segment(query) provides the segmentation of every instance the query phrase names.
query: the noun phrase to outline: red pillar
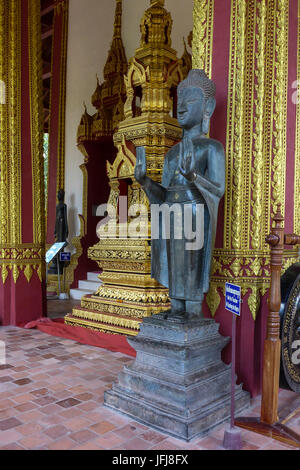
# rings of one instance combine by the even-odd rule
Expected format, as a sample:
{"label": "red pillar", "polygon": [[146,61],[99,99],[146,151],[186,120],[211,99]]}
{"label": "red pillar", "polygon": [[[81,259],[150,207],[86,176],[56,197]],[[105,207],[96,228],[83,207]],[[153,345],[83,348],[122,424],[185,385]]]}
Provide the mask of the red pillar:
{"label": "red pillar", "polygon": [[6,102],[0,105],[0,211],[1,215],[0,228],[0,325],[19,325],[38,318],[46,314],[45,289],[45,215],[43,161],[43,125],[41,36],[40,2],[36,0],[3,0],[0,6],[0,37],[4,38],[0,51],[0,78],[6,85]]}

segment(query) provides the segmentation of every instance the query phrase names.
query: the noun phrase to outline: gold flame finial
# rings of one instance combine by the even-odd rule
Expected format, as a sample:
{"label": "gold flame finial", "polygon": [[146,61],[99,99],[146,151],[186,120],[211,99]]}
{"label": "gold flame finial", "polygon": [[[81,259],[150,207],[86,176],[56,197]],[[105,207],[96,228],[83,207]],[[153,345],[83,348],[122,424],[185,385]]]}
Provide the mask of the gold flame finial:
{"label": "gold flame finial", "polygon": [[116,0],[115,18],[114,25],[114,33],[113,38],[121,38],[122,20],[122,1],[124,0]]}
{"label": "gold flame finial", "polygon": [[151,6],[155,4],[157,4],[161,6],[164,6],[165,4],[165,0],[151,0]]}

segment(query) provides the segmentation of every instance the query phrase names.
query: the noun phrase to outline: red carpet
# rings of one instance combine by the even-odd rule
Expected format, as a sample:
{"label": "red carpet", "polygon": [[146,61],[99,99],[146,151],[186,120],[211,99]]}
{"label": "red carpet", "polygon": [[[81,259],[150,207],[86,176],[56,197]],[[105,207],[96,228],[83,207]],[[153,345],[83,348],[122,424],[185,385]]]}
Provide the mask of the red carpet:
{"label": "red carpet", "polygon": [[116,335],[94,331],[89,329],[78,326],[72,326],[64,324],[63,318],[51,320],[48,318],[42,318],[20,326],[27,329],[36,328],[43,332],[51,335],[73,340],[83,344],[94,346],[109,350],[115,352],[119,352],[133,357],[137,356],[135,350],[129,345],[125,336],[121,335]]}

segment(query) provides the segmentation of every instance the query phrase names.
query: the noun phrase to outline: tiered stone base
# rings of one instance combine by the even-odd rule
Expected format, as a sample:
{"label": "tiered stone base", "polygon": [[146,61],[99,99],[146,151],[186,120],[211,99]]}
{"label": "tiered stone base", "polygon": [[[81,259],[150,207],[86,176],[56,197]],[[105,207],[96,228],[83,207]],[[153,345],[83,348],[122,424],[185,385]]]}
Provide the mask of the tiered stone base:
{"label": "tiered stone base", "polygon": [[[119,375],[119,382],[109,391],[105,393],[104,404],[141,422],[186,441],[205,434],[215,426],[228,419],[230,415],[231,367],[224,364],[221,359],[221,351],[228,342],[228,338],[222,337],[214,320],[204,319],[188,321],[181,317],[171,317],[166,320],[162,313],[149,318],[144,319],[138,336],[129,339],[129,343],[137,352],[137,357],[133,364],[125,367]],[[248,406],[250,401],[249,395],[239,385],[236,389],[236,409],[238,413]]]}

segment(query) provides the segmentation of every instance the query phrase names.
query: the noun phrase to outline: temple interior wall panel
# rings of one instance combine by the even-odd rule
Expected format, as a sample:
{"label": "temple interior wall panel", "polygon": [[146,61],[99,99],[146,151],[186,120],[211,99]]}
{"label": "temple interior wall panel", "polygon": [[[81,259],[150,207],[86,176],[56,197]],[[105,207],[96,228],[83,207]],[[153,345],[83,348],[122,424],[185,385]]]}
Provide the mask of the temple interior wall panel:
{"label": "temple interior wall panel", "polygon": [[[114,22],[115,3],[111,0],[88,0],[88,9],[85,3],[80,0],[69,0],[69,22],[68,45],[66,112],[65,161],[65,185],[66,197],[65,201],[69,210],[69,241],[80,233],[80,222],[78,216],[82,211],[83,177],[79,167],[83,161],[83,157],[76,145],[77,128],[84,110],[83,104],[85,101],[89,114],[95,114],[95,109],[90,102],[90,98],[96,86],[96,73],[101,84],[103,80],[103,71],[110,45]],[[140,43],[140,20],[144,12],[149,6],[149,0],[123,0],[123,16],[122,37],[127,58],[133,57],[136,49]],[[193,27],[193,0],[167,0],[165,5],[167,10],[171,13],[173,19],[172,46],[177,51],[180,58],[184,50],[183,37],[187,38]],[[108,184],[107,175],[102,174],[104,184]]]}
{"label": "temple interior wall panel", "polygon": [[18,0],[10,1],[0,1],[0,78],[6,85],[5,101],[1,103],[0,122],[0,292],[0,325],[19,325],[38,318],[46,313],[45,296],[45,212],[43,170],[43,124],[42,79],[41,22],[39,3],[26,0],[22,1]]}

